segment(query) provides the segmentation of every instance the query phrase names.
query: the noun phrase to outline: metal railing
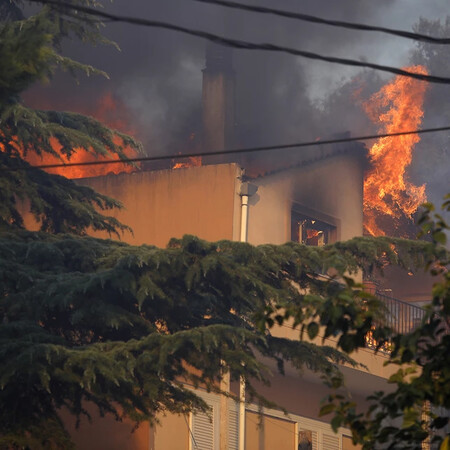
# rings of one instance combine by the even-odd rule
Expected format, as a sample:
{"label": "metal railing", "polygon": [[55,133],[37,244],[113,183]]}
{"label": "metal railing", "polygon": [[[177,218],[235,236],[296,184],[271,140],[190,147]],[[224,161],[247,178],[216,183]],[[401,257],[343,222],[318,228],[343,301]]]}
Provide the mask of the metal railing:
{"label": "metal railing", "polygon": [[[415,330],[421,323],[425,316],[426,312],[423,308],[410,303],[393,298],[377,290],[372,293],[382,301],[386,308],[386,313],[384,318],[383,325],[387,326],[392,329],[395,333],[406,334]],[[366,337],[366,346],[373,349],[377,348],[377,343],[370,332]],[[390,344],[386,343],[380,350],[384,352],[390,352]]]}
{"label": "metal railing", "polygon": [[413,304],[396,299],[380,292],[376,290],[375,294],[384,304],[387,310],[384,324],[392,329],[397,333],[405,334],[414,331],[420,324],[425,316],[425,310],[422,308]]}

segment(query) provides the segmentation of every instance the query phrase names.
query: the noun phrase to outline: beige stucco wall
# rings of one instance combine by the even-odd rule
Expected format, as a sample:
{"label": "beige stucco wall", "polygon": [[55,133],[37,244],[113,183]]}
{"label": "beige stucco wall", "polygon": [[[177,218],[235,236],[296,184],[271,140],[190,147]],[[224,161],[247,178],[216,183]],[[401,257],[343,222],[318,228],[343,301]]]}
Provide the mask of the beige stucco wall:
{"label": "beige stucco wall", "polygon": [[86,404],[85,406],[92,418],[92,423],[86,417],[82,417],[78,428],[76,425],[76,420],[74,416],[70,414],[65,410],[61,410],[60,415],[75,444],[77,450],[145,450],[150,449],[151,437],[151,431],[148,423],[143,423],[135,431],[133,422],[127,420],[120,422],[115,421],[111,414],[100,418],[97,408],[92,404]]}
{"label": "beige stucco wall", "polygon": [[260,416],[259,414],[247,411],[246,414],[245,450],[293,450],[295,441],[295,424],[290,421],[264,415]]}
{"label": "beige stucco wall", "polygon": [[[241,215],[239,190],[241,182],[241,169],[235,164],[219,164],[173,170],[149,171],[82,179],[77,182],[92,187],[97,191],[121,201],[125,207],[122,211],[106,212],[117,218],[123,223],[132,227],[134,234],[126,233],[121,238],[131,244],[152,244],[162,247],[166,246],[171,237],[181,237],[185,234],[193,234],[210,241],[225,239],[239,240]],[[361,161],[352,154],[343,154],[310,164],[253,180],[259,191],[249,200],[248,241],[255,245],[267,243],[282,244],[291,239],[291,212],[293,207],[308,214],[316,213],[319,220],[332,220],[338,225],[337,239],[343,240],[362,235],[363,227],[363,173]],[[27,227],[36,228],[29,215],[26,219]],[[94,233],[99,237],[109,238],[106,233]]]}
{"label": "beige stucco wall", "polygon": [[362,162],[352,154],[344,154],[321,160],[314,163],[257,179],[251,182],[258,186],[258,191],[250,201],[248,238],[250,243],[257,244],[269,243],[280,244],[287,242],[291,237],[291,211],[294,205],[300,212],[303,206],[305,213],[316,212],[318,220],[334,219],[337,224],[339,240],[346,240],[356,236],[361,236],[363,231],[363,171]]}
{"label": "beige stucco wall", "polygon": [[[159,417],[159,424],[154,427],[152,431],[154,432],[154,439],[152,444],[149,448],[149,450],[187,450],[189,447],[189,429],[187,419],[185,416],[172,414],[167,414],[167,415]],[[146,449],[148,447],[143,447],[142,450]]]}
{"label": "beige stucco wall", "polygon": [[[240,170],[236,164],[222,164],[173,170],[153,171],[114,175],[78,180],[82,184],[87,185],[102,193],[121,201],[126,208],[113,213],[120,221],[132,227],[134,234],[126,233],[122,239],[131,244],[152,244],[164,248],[172,237],[180,238],[185,234],[191,234],[210,241],[225,239],[236,239],[239,233],[240,210],[239,205],[240,199],[238,194]],[[106,233],[95,233],[100,237],[108,237]]]}
{"label": "beige stucco wall", "polygon": [[342,450],[359,450],[362,448],[361,445],[354,445],[350,436],[343,436],[342,443]]}
{"label": "beige stucco wall", "polygon": [[[135,236],[125,235],[124,240],[132,244],[146,243],[164,247],[171,237],[180,237],[185,234],[193,234],[207,240],[238,239],[240,231],[240,202],[239,191],[241,170],[235,163],[194,168],[125,174],[80,180],[96,190],[119,200],[125,205],[125,209],[115,214],[120,221],[131,226]],[[346,239],[362,234],[362,171],[360,163],[354,157],[342,155],[324,161],[255,180],[259,190],[250,200],[248,238],[252,244],[270,243],[279,244],[289,241],[291,212],[294,203],[336,220],[339,225],[340,239]],[[77,448],[120,449],[141,450],[155,448],[187,448],[188,429],[182,417],[168,416],[162,419],[163,426],[152,431],[148,425],[144,425],[131,436],[129,425],[113,425],[109,419],[96,420],[95,427],[83,427],[82,433],[76,433]],[[326,394],[326,390],[322,384],[289,376],[283,377],[276,375],[270,388],[261,385],[262,393],[293,413],[317,419],[320,401]],[[106,444],[100,444],[98,440],[101,434],[106,434]],[[97,443],[96,447],[85,447],[84,441]],[[253,433],[254,429],[249,427],[249,433]]]}
{"label": "beige stucco wall", "polygon": [[87,404],[87,408],[92,417],[92,422],[88,422],[87,418],[82,418],[81,423],[77,429],[75,418],[64,410],[60,414],[68,431],[71,435],[77,450],[189,450],[189,428],[186,416],[173,414],[159,415],[157,419],[158,423],[152,427],[147,423],[143,423],[135,430],[134,424],[127,420],[118,423],[111,415],[100,417],[95,406]]}

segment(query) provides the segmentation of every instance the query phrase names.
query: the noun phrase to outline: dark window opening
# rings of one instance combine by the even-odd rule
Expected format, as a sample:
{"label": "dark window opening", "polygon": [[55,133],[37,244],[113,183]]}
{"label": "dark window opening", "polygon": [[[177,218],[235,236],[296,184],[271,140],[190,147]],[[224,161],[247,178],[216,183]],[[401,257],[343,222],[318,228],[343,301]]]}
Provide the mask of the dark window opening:
{"label": "dark window opening", "polygon": [[292,211],[291,228],[291,240],[307,245],[316,246],[322,246],[334,241],[335,239],[336,227],[327,223],[305,215]]}
{"label": "dark window opening", "polygon": [[311,450],[313,449],[312,440],[312,432],[308,430],[303,430],[298,432],[298,450]]}

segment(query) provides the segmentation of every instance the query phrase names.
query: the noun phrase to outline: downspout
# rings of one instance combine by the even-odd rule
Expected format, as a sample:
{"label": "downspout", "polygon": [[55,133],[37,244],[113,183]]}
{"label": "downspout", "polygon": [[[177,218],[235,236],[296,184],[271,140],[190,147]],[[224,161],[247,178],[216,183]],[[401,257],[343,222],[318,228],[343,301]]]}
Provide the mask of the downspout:
{"label": "downspout", "polygon": [[238,450],[245,450],[245,400],[246,402],[245,395],[245,381],[243,377],[240,377],[239,390],[239,424],[238,431],[239,435],[238,446]]}
{"label": "downspout", "polygon": [[248,226],[248,217],[249,201],[249,197],[253,196],[257,192],[258,188],[256,185],[246,182],[241,184],[239,195],[241,196],[241,221],[240,238],[240,242],[247,242]]}
{"label": "downspout", "polygon": [[[240,193],[241,199],[241,219],[240,242],[247,242],[248,230],[249,197],[253,195],[257,192],[258,187],[252,184],[246,182],[241,185]],[[245,379],[240,376],[239,391],[239,424],[238,428],[239,432],[238,447],[239,450],[245,450],[245,410],[246,412],[245,403]]]}
{"label": "downspout", "polygon": [[240,238],[240,242],[247,242],[248,228],[248,206],[249,196],[247,195],[241,194],[241,221]]}

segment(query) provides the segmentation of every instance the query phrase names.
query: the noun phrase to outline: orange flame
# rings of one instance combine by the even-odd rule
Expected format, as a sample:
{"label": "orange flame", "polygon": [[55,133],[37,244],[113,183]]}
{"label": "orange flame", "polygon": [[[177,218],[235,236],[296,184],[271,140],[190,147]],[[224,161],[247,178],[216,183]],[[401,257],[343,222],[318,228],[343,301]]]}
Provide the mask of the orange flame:
{"label": "orange flame", "polygon": [[306,229],[307,239],[311,239],[318,236],[318,235],[322,233],[323,232],[318,230],[312,229]]}
{"label": "orange flame", "polygon": [[[181,161],[176,163],[173,161],[172,169],[177,169],[194,167],[198,167],[202,166],[202,158],[203,157],[200,156],[196,157],[188,157],[184,160],[186,161]],[[192,151],[196,151],[196,135],[193,131],[189,136],[189,142],[191,150]],[[181,152],[177,154],[181,155]]]}
{"label": "orange flame", "polygon": [[[380,217],[387,216],[397,219],[405,216],[409,218],[426,199],[425,190],[425,185],[417,186],[408,181],[406,174],[406,168],[411,164],[413,147],[421,140],[418,134],[381,138],[370,148],[370,159],[372,163],[372,167],[364,182],[364,223],[366,231],[373,235],[382,235],[386,234],[377,222]],[[378,92],[373,95],[364,105],[366,112],[373,121],[380,124],[379,131],[383,133],[391,133],[414,130],[420,126],[422,120],[424,95],[427,87],[425,82],[398,76],[394,80],[386,85]],[[406,69],[418,73],[427,74],[426,68],[419,66],[414,66]]]}
{"label": "orange flame", "polygon": [[[93,117],[112,128],[114,128],[128,134],[134,134],[134,130],[129,124],[129,120],[127,120],[128,112],[125,105],[120,102],[110,93],[106,93],[98,102],[94,110],[90,110],[81,108],[79,112]],[[61,159],[53,155],[47,153],[40,155],[33,152],[28,152],[25,157],[26,161],[33,165],[48,165],[66,163],[82,163],[98,161],[110,161],[113,159],[118,159],[118,155],[110,155],[106,156],[96,155],[84,148],[75,148],[73,154],[69,157],[61,154]],[[105,164],[69,167],[54,168],[44,169],[48,172],[61,175],[73,179],[77,178],[92,177],[104,175],[111,173],[120,173],[124,172],[128,173],[138,170],[134,167],[123,163],[115,163],[111,164]],[[50,143],[55,152],[60,153],[61,145],[56,138],[51,138]],[[125,147],[123,151],[128,158],[133,158],[137,156],[137,152],[133,149],[129,147]],[[122,145],[122,141],[120,137],[115,135],[112,141],[117,145]],[[31,103],[39,104],[39,99]]]}
{"label": "orange flame", "polygon": [[[135,167],[123,163],[113,163],[113,164],[59,167],[57,168],[49,168],[43,169],[47,172],[64,176],[73,179],[101,176],[111,173],[117,174],[123,172],[130,173],[138,169]],[[86,163],[97,161],[110,161],[113,159],[118,159],[118,156],[104,156],[94,154],[83,148],[75,148],[73,154],[69,157],[60,154],[60,158],[50,154],[45,154],[39,155],[33,152],[26,153],[25,160],[32,165],[38,166],[39,165],[66,164]],[[50,143],[54,151],[59,153],[62,146],[56,138],[50,138]],[[128,158],[136,157],[137,153],[134,149],[127,147],[123,151]],[[116,145],[121,145],[121,138],[118,136],[114,136],[113,140]]]}
{"label": "orange flame", "polygon": [[202,166],[202,157],[200,156],[198,157],[189,157],[188,156],[187,161],[175,163],[172,167],[172,169],[176,169],[194,167],[198,167]]}

